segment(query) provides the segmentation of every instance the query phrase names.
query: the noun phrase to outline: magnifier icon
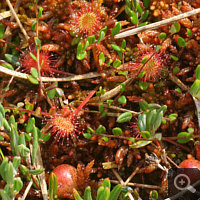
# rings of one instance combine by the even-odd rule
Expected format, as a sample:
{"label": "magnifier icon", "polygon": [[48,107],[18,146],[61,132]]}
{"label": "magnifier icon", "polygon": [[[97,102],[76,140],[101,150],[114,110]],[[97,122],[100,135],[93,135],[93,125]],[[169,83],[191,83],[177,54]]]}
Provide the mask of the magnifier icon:
{"label": "magnifier icon", "polygon": [[193,193],[197,192],[196,191],[196,189],[192,186],[190,184],[191,182],[189,178],[186,174],[180,174],[176,176],[174,180],[174,187],[175,185],[176,189],[181,190],[188,190]]}

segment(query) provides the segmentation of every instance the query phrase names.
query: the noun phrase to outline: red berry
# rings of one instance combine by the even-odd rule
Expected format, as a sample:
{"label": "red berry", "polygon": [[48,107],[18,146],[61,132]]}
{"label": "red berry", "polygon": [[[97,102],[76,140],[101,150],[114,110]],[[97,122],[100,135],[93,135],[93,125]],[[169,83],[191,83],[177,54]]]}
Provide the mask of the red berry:
{"label": "red berry", "polygon": [[[192,184],[199,180],[200,178],[200,161],[193,159],[187,159],[183,161],[182,161],[179,166],[181,169],[182,170],[183,167],[184,169],[184,171],[180,171],[182,173],[188,176],[191,182],[191,184]],[[194,169],[191,169],[192,168]]]}
{"label": "red berry", "polygon": [[58,166],[51,172],[54,173],[56,175],[58,183],[57,190],[57,196],[60,198],[65,198],[74,199],[73,196],[73,190],[74,188],[77,189],[77,172],[76,168],[70,165],[66,164],[63,164]]}

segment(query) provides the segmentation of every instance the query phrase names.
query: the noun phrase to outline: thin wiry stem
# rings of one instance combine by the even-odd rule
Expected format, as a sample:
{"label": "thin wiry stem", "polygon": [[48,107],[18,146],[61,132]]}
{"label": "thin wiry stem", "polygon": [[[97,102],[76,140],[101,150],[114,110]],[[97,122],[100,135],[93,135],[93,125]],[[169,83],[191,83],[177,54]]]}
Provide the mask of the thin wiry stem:
{"label": "thin wiry stem", "polygon": [[125,31],[116,35],[115,34],[115,39],[123,38],[129,36],[134,35],[147,30],[154,29],[161,27],[161,26],[169,24],[177,21],[188,17],[196,14],[200,13],[200,8],[196,9],[195,9],[191,11],[189,11],[185,13],[172,17],[168,19],[167,19],[157,22],[143,26],[142,27],[134,28],[131,30]]}
{"label": "thin wiry stem", "polygon": [[20,21],[10,1],[11,0],[6,0],[7,3],[10,9],[10,10],[14,17],[21,30],[24,35],[27,41],[29,38],[29,37],[26,31]]}

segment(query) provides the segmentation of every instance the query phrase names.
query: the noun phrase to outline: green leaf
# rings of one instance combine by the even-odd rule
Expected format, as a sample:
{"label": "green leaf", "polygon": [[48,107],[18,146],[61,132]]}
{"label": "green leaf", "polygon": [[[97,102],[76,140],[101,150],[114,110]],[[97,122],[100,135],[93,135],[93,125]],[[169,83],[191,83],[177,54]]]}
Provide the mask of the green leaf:
{"label": "green leaf", "polygon": [[0,192],[0,194],[2,198],[2,200],[11,200],[11,199],[5,190],[1,189]]}
{"label": "green leaf", "polygon": [[18,65],[19,66],[20,65],[19,58],[18,56],[15,56],[11,54],[5,54],[5,58],[7,62],[11,63],[13,65]]}
{"label": "green leaf", "polygon": [[16,151],[18,143],[18,135],[16,127],[12,124],[11,125],[11,135],[10,142],[13,155],[16,155],[17,152]]}
{"label": "green leaf", "polygon": [[125,12],[130,18],[131,16],[132,11],[131,8],[126,5],[125,8]]}
{"label": "green leaf", "polygon": [[80,38],[78,37],[76,37],[72,39],[71,44],[72,46],[76,45],[80,42]]}
{"label": "green leaf", "polygon": [[9,186],[12,186],[14,181],[14,168],[12,163],[10,162],[9,162],[6,169],[6,173],[5,177],[6,181]]}
{"label": "green leaf", "polygon": [[103,200],[102,196],[103,196],[104,191],[104,187],[102,186],[100,186],[97,191],[97,195],[96,200]]}
{"label": "green leaf", "polygon": [[94,134],[94,130],[90,127],[87,127],[87,133]]}
{"label": "green leaf", "polygon": [[57,186],[58,182],[57,184],[57,179],[56,175],[52,172],[50,176],[49,189],[49,196],[50,200],[54,200],[55,195],[56,197],[57,191]]}
{"label": "green leaf", "polygon": [[180,134],[179,132],[177,136],[180,137],[184,137],[182,136],[187,137],[183,139],[179,139],[176,141],[182,144],[186,143],[192,139],[191,136],[194,134],[192,133],[184,132],[180,132]]}
{"label": "green leaf", "polygon": [[198,65],[196,69],[196,74],[195,72],[196,79],[200,80],[200,65]]}
{"label": "green leaf", "polygon": [[150,4],[150,0],[143,0],[143,6],[147,8],[148,8]]}
{"label": "green leaf", "polygon": [[133,115],[129,112],[125,112],[123,113],[117,118],[117,122],[119,123],[123,123],[131,120],[132,116]]}
{"label": "green leaf", "polygon": [[7,169],[6,171],[8,164],[8,158],[6,157],[5,156],[0,166],[0,172],[2,178],[4,178],[2,179],[6,181],[6,173]]}
{"label": "green leaf", "polygon": [[149,106],[148,102],[147,102],[143,100],[144,101],[140,101],[139,104],[140,108],[142,111],[146,111],[149,107]]}
{"label": "green leaf", "polygon": [[158,192],[156,190],[152,190],[150,193],[150,199],[155,200],[159,199],[158,198]]}
{"label": "green leaf", "polygon": [[22,188],[23,188],[23,183],[20,177],[16,177],[14,180],[14,191],[15,193],[19,193]]}
{"label": "green leaf", "polygon": [[88,36],[87,39],[87,41],[90,43],[88,44],[93,44],[95,41],[95,36],[93,34],[92,36]]}
{"label": "green leaf", "polygon": [[158,139],[160,142],[162,139],[162,133],[156,133],[154,136],[154,138]]}
{"label": "green leaf", "polygon": [[55,88],[56,92],[56,95],[59,97],[63,97],[64,95],[64,91],[60,88]]}
{"label": "green leaf", "polygon": [[137,14],[133,11],[131,13],[131,17],[130,18],[132,23],[134,24],[138,24],[138,18]]}
{"label": "green leaf", "polygon": [[83,133],[83,136],[87,139],[91,139],[92,135],[89,133]]}
{"label": "green leaf", "polygon": [[126,41],[127,40],[123,39],[121,44],[121,48],[125,49],[124,48],[126,47]]}
{"label": "green leaf", "polygon": [[99,65],[101,66],[105,61],[105,57],[103,52],[101,52],[99,56]]}
{"label": "green leaf", "polygon": [[138,141],[133,144],[129,145],[131,148],[141,148],[153,142],[151,141],[141,140],[139,141]]}
{"label": "green leaf", "polygon": [[120,22],[116,22],[114,27],[113,28],[111,32],[112,35],[114,36],[120,32],[121,28],[121,23]]}
{"label": "green leaf", "polygon": [[118,127],[116,127],[112,129],[112,133],[115,135],[122,135],[122,129]]}
{"label": "green leaf", "polygon": [[41,40],[37,37],[35,37],[34,40],[35,44],[37,48],[35,49],[39,48],[40,51],[41,49]]}
{"label": "green leaf", "polygon": [[[74,187],[73,192],[73,193],[75,200],[83,200],[76,189]],[[54,199],[49,199],[52,200]]]}
{"label": "green leaf", "polygon": [[190,89],[190,91],[192,95],[200,100],[200,80],[196,79],[192,85]]}
{"label": "green leaf", "polygon": [[144,91],[145,90],[149,87],[149,83],[144,81],[141,81],[140,79],[139,84],[140,89]]}
{"label": "green leaf", "polygon": [[141,134],[143,138],[151,138],[151,133],[148,131],[141,131]]}
{"label": "green leaf", "polygon": [[144,112],[142,115],[141,113],[138,117],[138,126],[140,131],[145,131],[146,129],[146,118],[147,116]]}
{"label": "green leaf", "polygon": [[137,1],[136,0],[132,0],[132,5],[134,9],[136,9],[137,3]]}
{"label": "green leaf", "polygon": [[35,124],[35,119],[33,116],[29,121],[26,127],[26,132],[28,133],[32,132],[33,128]]}
{"label": "green leaf", "polygon": [[179,60],[178,57],[171,55],[170,56],[174,61],[178,61]]}
{"label": "green leaf", "polygon": [[187,29],[187,33],[190,38],[192,36],[192,32],[191,29],[187,28],[185,29]]}
{"label": "green leaf", "polygon": [[32,26],[31,26],[33,31],[37,31],[36,30],[37,21],[35,20],[32,21]]}
{"label": "green leaf", "polygon": [[84,44],[83,50],[85,50],[89,45],[89,41],[86,41],[85,46]]}
{"label": "green leaf", "polygon": [[42,15],[43,7],[39,7],[38,13],[38,17],[39,19]]}
{"label": "green leaf", "polygon": [[36,68],[32,67],[30,71],[32,76],[33,76],[33,78],[37,79],[39,76],[38,72]]}
{"label": "green leaf", "polygon": [[118,68],[121,64],[121,61],[117,59],[113,62],[113,67],[114,67]]}
{"label": "green leaf", "polygon": [[99,33],[99,37],[97,41],[98,44],[105,36],[107,31],[107,26],[103,28],[102,28]]}
{"label": "green leaf", "polygon": [[42,169],[35,169],[33,170],[29,170],[29,173],[33,175],[38,175],[42,173],[43,172],[45,171]]}
{"label": "green leaf", "polygon": [[0,24],[0,39],[3,39],[4,35],[4,33],[5,29],[3,24]]}
{"label": "green leaf", "polygon": [[157,45],[155,48],[155,52],[157,52],[161,49],[161,45]]}
{"label": "green leaf", "polygon": [[179,116],[178,115],[177,113],[173,113],[169,115],[169,118],[170,122],[175,121],[173,120],[177,120],[175,119]]}
{"label": "green leaf", "polygon": [[130,138],[126,138],[133,143],[135,143],[135,138],[133,137],[128,137]]}
{"label": "green leaf", "polygon": [[130,0],[125,0],[126,4],[129,8],[131,8],[131,4]]}
{"label": "green leaf", "polygon": [[185,47],[186,45],[185,41],[182,37],[178,37],[178,43],[179,47]]}
{"label": "green leaf", "polygon": [[5,117],[3,120],[3,125],[8,132],[10,133],[11,129],[11,128],[7,120],[6,119]]}
{"label": "green leaf", "polygon": [[88,52],[84,51],[80,53],[77,53],[76,57],[78,60],[82,60],[86,57],[87,53]]}
{"label": "green leaf", "polygon": [[91,191],[91,187],[89,186],[87,187],[86,188],[84,192],[84,200],[92,200]]}
{"label": "green leaf", "polygon": [[8,69],[13,70],[14,70],[13,66],[11,64],[7,63],[3,63],[0,65]]}
{"label": "green leaf", "polygon": [[77,46],[77,54],[78,54],[82,51],[83,47],[82,43],[80,41]]}
{"label": "green leaf", "polygon": [[22,144],[17,146],[17,151],[20,155],[21,156],[22,156],[25,161],[27,159],[27,155],[30,153],[30,149],[25,146],[25,145]]}
{"label": "green leaf", "polygon": [[165,34],[167,33],[164,32],[160,33],[158,37],[160,40],[165,39],[167,35]]}
{"label": "green leaf", "polygon": [[119,45],[111,44],[112,48],[116,51],[122,52],[120,51],[122,51],[121,47],[117,46]]}
{"label": "green leaf", "polygon": [[13,166],[15,169],[16,170],[17,170],[20,164],[21,160],[20,156],[15,156],[13,159]]}
{"label": "green leaf", "polygon": [[145,22],[141,23],[137,26],[140,27],[144,26],[148,24],[148,22]]}
{"label": "green leaf", "polygon": [[110,194],[109,200],[117,200],[122,190],[122,186],[119,184],[115,186],[112,190]]}
{"label": "green leaf", "polygon": [[179,32],[181,27],[179,23],[177,22],[175,22],[172,26],[170,30],[168,31],[172,34],[174,34]]}
{"label": "green leaf", "polygon": [[100,140],[104,140],[106,142],[110,141],[109,140],[109,138],[104,136],[100,138],[102,139]]}
{"label": "green leaf", "polygon": [[4,108],[2,104],[0,104],[0,113],[1,113],[4,118],[5,116],[5,112]]}
{"label": "green leaf", "polygon": [[42,142],[45,142],[49,140],[51,136],[51,133],[47,133],[49,134],[45,134],[42,138],[38,138],[42,140]]}
{"label": "green leaf", "polygon": [[142,16],[142,21],[145,21],[147,18],[149,14],[149,10],[145,10],[144,14]]}
{"label": "green leaf", "polygon": [[104,179],[104,180],[101,186],[105,187],[104,188],[108,187],[110,189],[111,188],[111,184],[109,179]]}
{"label": "green leaf", "polygon": [[27,78],[31,83],[36,85],[39,84],[39,81],[32,76],[31,75],[27,75]]}
{"label": "green leaf", "polygon": [[125,104],[127,101],[126,96],[123,95],[118,98],[118,102],[121,104]]}
{"label": "green leaf", "polygon": [[102,134],[106,132],[106,128],[102,125],[98,125],[100,126],[96,129],[97,136],[98,135]]}
{"label": "green leaf", "polygon": [[36,156],[37,158],[37,153],[38,139],[38,135],[37,130],[35,126],[33,126],[33,138],[32,153],[32,164],[35,164]]}
{"label": "green leaf", "polygon": [[49,90],[47,94],[50,100],[51,100],[55,97],[56,93],[56,89],[55,88],[50,90]]}

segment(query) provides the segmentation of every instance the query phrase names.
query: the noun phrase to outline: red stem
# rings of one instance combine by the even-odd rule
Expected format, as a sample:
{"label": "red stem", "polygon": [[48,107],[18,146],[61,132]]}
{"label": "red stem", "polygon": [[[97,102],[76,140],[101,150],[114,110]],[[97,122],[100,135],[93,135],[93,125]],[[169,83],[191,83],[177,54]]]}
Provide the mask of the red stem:
{"label": "red stem", "polygon": [[96,92],[96,89],[95,89],[90,92],[90,93],[85,99],[78,107],[77,109],[76,107],[76,109],[73,114],[73,115],[77,115],[79,111],[84,107],[82,106],[86,106],[85,105]]}

